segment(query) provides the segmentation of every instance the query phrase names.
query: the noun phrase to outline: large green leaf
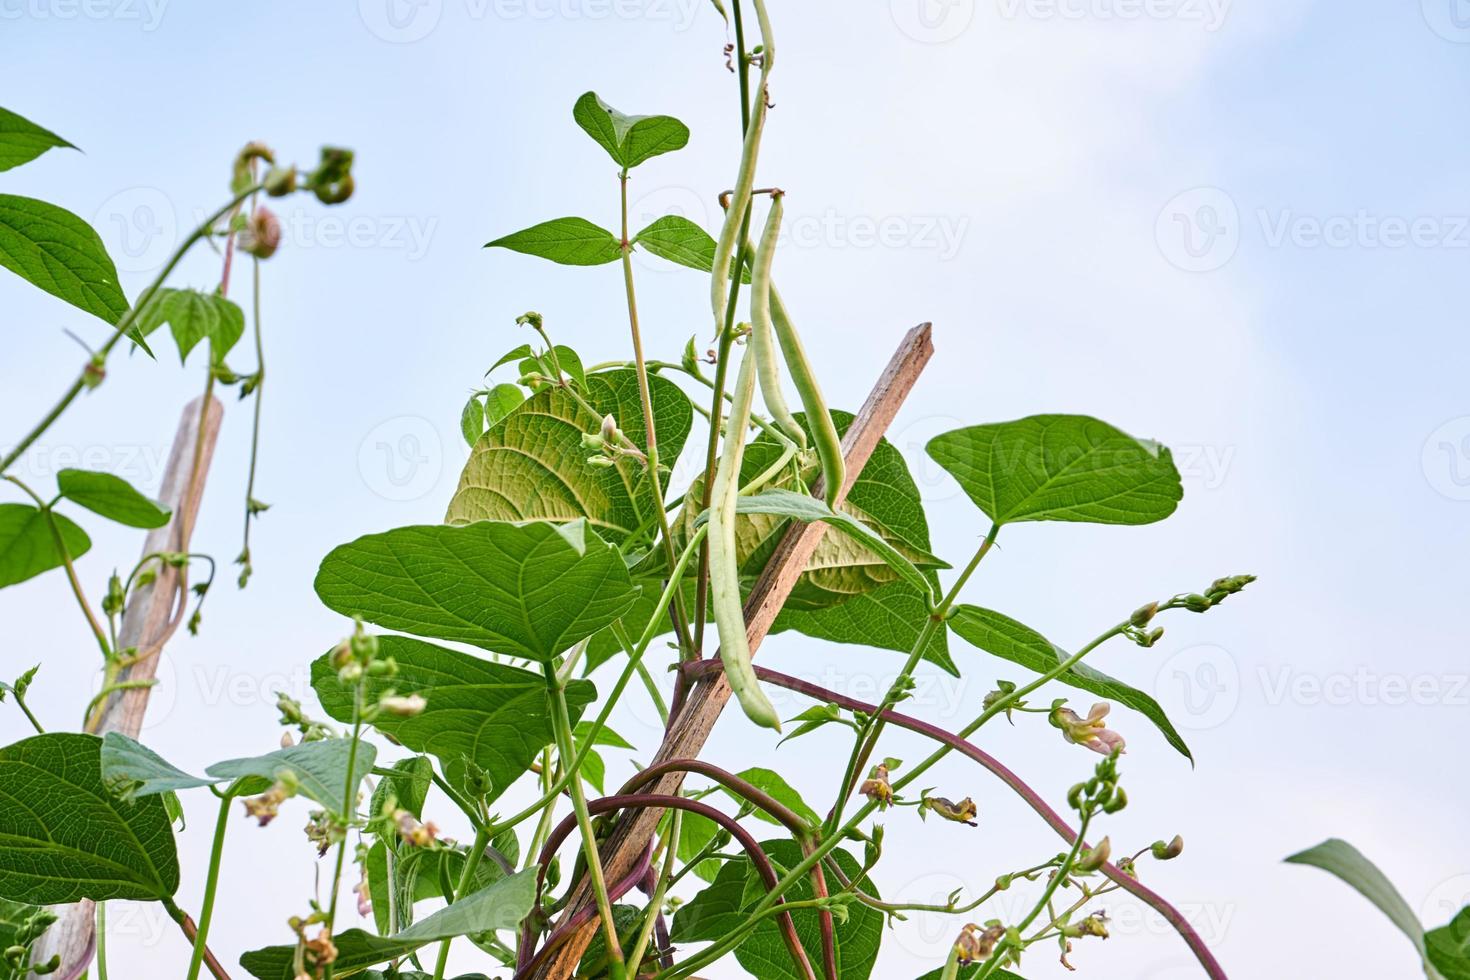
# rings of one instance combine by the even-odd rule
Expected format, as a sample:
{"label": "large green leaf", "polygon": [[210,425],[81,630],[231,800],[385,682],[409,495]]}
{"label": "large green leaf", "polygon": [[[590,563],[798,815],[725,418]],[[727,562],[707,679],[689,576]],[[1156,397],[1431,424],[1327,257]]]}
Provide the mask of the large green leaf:
{"label": "large green leaf", "polygon": [[[355,928],[333,937],[339,953],[334,965],[334,975],[341,978],[355,975],[372,966],[403,957],[427,944],[448,938],[516,928],[535,905],[537,869],[532,868],[503,879],[448,906],[390,937],[379,937]],[[248,973],[259,980],[292,980],[296,975],[292,963],[295,946],[274,946],[245,953],[239,960]]]}
{"label": "large green leaf", "polygon": [[67,210],[39,200],[0,193],[0,264],[47,292],[111,324],[116,324],[130,306],[120,287],[115,267],[97,233],[84,221]]}
{"label": "large green leaf", "polygon": [[[986,965],[984,961],[974,963],[961,967],[957,973],[956,980],[976,980]],[[1024,980],[1019,975],[1001,968],[996,968],[987,975],[994,980]],[[942,980],[944,969],[940,967],[921,976],[916,980]]]}
{"label": "large green leaf", "polygon": [[[706,230],[684,216],[671,214],[660,217],[647,226],[634,237],[634,242],[656,256],[683,266],[707,273],[712,272],[717,244]],[[750,270],[748,265],[742,269],[742,282],[750,282]]]}
{"label": "large green leaf", "polygon": [[621,257],[621,243],[612,233],[581,217],[563,217],[538,224],[491,241],[485,247],[502,247],[514,251],[547,259],[560,264],[578,266],[594,266],[616,261]]}
{"label": "large green leaf", "polygon": [[[761,767],[754,767],[739,772],[738,775],[794,812],[811,826],[821,826],[822,819],[802,798],[799,793],[779,774],[772,770]],[[756,809],[755,816],[769,823],[780,823],[775,818],[768,815],[764,810]],[[730,793],[738,802],[742,800]]]}
{"label": "large green leaf", "polygon": [[[807,636],[836,643],[861,645],[904,653],[910,652],[918,641],[922,625],[930,611],[927,592],[921,593],[907,582],[899,581],[850,598],[835,605],[813,610],[782,608],[773,625],[771,633],[795,630]],[[948,651],[947,632],[940,630],[932,631],[922,656],[955,677],[960,674]]]}
{"label": "large green leaf", "polygon": [[[604,415],[612,415],[628,438],[644,452],[648,450],[636,372],[621,369],[588,375],[586,398],[596,412],[588,412],[569,394],[557,388],[544,389],[507,414],[478,440],[449,506],[445,521],[454,524],[483,520],[564,522],[584,518],[601,534],[616,544],[653,518],[654,502],[643,465],[625,456],[613,468],[590,467],[581,435],[598,431]],[[692,427],[693,405],[674,383],[654,375],[649,381],[661,466],[673,466]]]}
{"label": "large green leaf", "polygon": [[[543,675],[409,638],[384,635],[379,638],[381,652],[398,663],[398,674],[390,679],[369,678],[367,696],[371,701],[390,687],[401,694],[420,693],[426,698],[426,709],[412,717],[382,714],[372,722],[378,729],[412,751],[435,755],[446,770],[467,757],[490,776],[493,798],[504,792],[528,767],[539,751],[554,740],[546,694],[546,681]],[[339,683],[327,655],[312,663],[312,683],[328,715],[342,721],[351,720],[352,694]],[[569,682],[565,696],[574,717],[596,699],[595,687],[588,681]]]}
{"label": "large green leaf", "polygon": [[55,134],[4,108],[0,108],[0,171],[5,171],[35,159],[49,149],[58,147],[75,148],[71,143]]}
{"label": "large green leaf", "polygon": [[[16,584],[49,570],[63,565],[65,556],[57,546],[56,539],[45,512],[31,505],[15,503],[0,504],[0,587]],[[55,522],[68,556],[74,560],[87,552],[91,545],[90,539],[82,529],[62,515],[52,512],[50,516]]]}
{"label": "large green leaf", "polygon": [[58,489],[62,496],[95,513],[128,526],[139,528],[157,528],[169,523],[170,511],[134,488],[125,480],[109,473],[76,469],[63,469],[57,473]]}
{"label": "large green leaf", "polygon": [[132,738],[119,732],[109,732],[103,736],[100,758],[102,780],[109,790],[123,798],[134,799],[164,793],[212,785],[219,780],[193,776],[174,766],[156,753]]}
{"label": "large green leaf", "polygon": [[137,332],[145,337],[167,322],[183,363],[196,345],[207,339],[210,343],[211,356],[216,363],[221,362],[244,333],[244,314],[234,302],[218,294],[189,289],[159,288],[140,312],[135,325]]}
{"label": "large green leaf", "polygon": [[[764,888],[746,857],[724,863],[713,883],[676,911],[670,937],[676,943],[717,940],[743,924],[748,914],[747,898],[764,895]],[[838,974],[843,980],[868,980],[882,939],[883,914],[856,903],[847,906],[848,918],[835,924]],[[798,976],[775,922],[766,918],[734,952],[737,960],[749,973],[764,980],[796,980]],[[792,913],[798,935],[812,963],[821,963],[819,916],[814,910],[799,910]],[[801,860],[800,847],[793,841],[784,839],[762,842],[761,847],[777,865],[788,869]],[[840,848],[831,854],[848,878],[857,880],[862,869],[856,859]],[[810,880],[804,877],[784,894],[791,900],[812,898]],[[877,895],[874,884],[864,878],[857,883],[868,894]]]}
{"label": "large green leaf", "polygon": [[1411,940],[1424,963],[1426,972],[1432,980],[1436,977],[1427,954],[1424,931],[1417,917],[1406,901],[1381,870],[1352,845],[1342,840],[1334,838],[1284,859],[1289,863],[1313,866],[1330,873],[1363,895],[1401,931]]}
{"label": "large green leaf", "polygon": [[635,167],[651,157],[683,148],[689,140],[689,130],[681,121],[669,116],[628,116],[606,104],[593,92],[588,91],[576,101],[573,112],[575,121],[625,170]]}
{"label": "large green leaf", "polygon": [[301,794],[336,813],[343,813],[348,805],[356,800],[357,788],[372,769],[377,749],[369,742],[360,740],[356,748],[351,791],[346,793],[349,759],[353,757],[352,739],[332,738],[289,746],[261,756],[222,761],[207,767],[206,774],[220,779],[233,780],[253,777],[273,781],[291,777]]}
{"label": "large green leaf", "polygon": [[[424,806],[431,786],[434,771],[432,763],[426,756],[417,755],[396,761],[391,768],[393,774],[382,777],[373,794],[370,805],[370,814],[379,814],[390,795],[395,801],[397,806],[411,812],[416,819],[422,819]],[[313,684],[325,683],[325,678],[317,678],[317,669],[313,666]]]}
{"label": "large green leaf", "polygon": [[1425,936],[1428,959],[1446,980],[1470,980],[1470,906],[1459,912],[1449,924],[1429,931]]}
{"label": "large green leaf", "polygon": [[480,521],[460,526],[412,526],[363,537],[333,550],[322,562],[315,581],[316,592],[330,609],[388,628],[433,638],[468,643],[497,653],[545,662],[610,623],[630,607],[637,595],[620,555],[579,522],[561,526]]}
{"label": "large green leaf", "polygon": [[995,524],[1048,520],[1137,525],[1159,521],[1173,513],[1184,492],[1169,450],[1155,442],[1138,440],[1105,423],[1087,416],[1039,415],[1005,423],[969,427],[941,434],[929,442],[927,452],[956,479],[964,491]]}
{"label": "large green leaf", "polygon": [[112,899],[154,900],[173,895],[179,884],[179,869],[171,826],[162,799],[153,797],[130,802],[119,801],[103,784],[100,762],[101,738],[85,734],[53,733],[31,737],[0,749],[0,898],[45,905]]}
{"label": "large green leaf", "polygon": [[[954,607],[948,624],[955,633],[973,645],[1003,659],[1020,665],[1038,674],[1046,673],[1071,656],[1034,630],[998,612],[973,605],[960,604]],[[1160,730],[1170,745],[1192,761],[1190,750],[1157,701],[1148,695],[1083,663],[1078,663],[1057,678],[1059,682],[1119,703],[1142,713]]]}

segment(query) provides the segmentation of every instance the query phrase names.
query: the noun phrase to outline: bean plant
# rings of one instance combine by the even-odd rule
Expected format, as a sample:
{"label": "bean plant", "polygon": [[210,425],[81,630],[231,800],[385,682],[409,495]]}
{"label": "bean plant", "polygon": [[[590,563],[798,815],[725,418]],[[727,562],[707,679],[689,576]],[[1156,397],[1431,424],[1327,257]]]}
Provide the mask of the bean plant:
{"label": "bean plant", "polygon": [[[1161,914],[1211,978],[1227,974],[1178,910],[1148,884],[1156,863],[1181,857],[1182,838],[1112,842],[1109,819],[1128,805],[1124,728],[1149,723],[1181,757],[1193,757],[1160,703],[1095,664],[1120,644],[1154,648],[1169,618],[1210,612],[1254,581],[1242,573],[1144,602],[1075,647],[965,598],[966,587],[1007,526],[1036,520],[1138,526],[1170,517],[1184,495],[1169,449],[1087,416],[1052,414],[953,429],[925,447],[975,505],[973,521],[942,536],[978,542],[956,569],[937,556],[909,462],[872,427],[883,412],[850,412],[827,404],[796,320],[773,281],[787,196],[760,159],[768,128],[776,135],[777,37],[764,0],[727,0],[727,51],[742,140],[714,230],[673,214],[631,229],[627,194],[634,171],[667,167],[691,131],[670,115],[627,115],[590,91],[572,105],[572,121],[589,136],[588,174],[608,155],[617,167],[605,195],[616,226],[565,216],[493,238],[486,260],[510,270],[514,252],[567,266],[568,282],[620,269],[630,346],[588,356],[553,340],[557,324],[537,312],[502,311],[502,332],[522,337],[477,380],[458,420],[471,452],[443,518],[365,534],[322,557],[314,590],[344,626],[308,651],[315,705],[279,696],[280,748],[186,772],[132,737],[93,722],[121,663],[158,655],[158,647],[117,649],[118,620],[153,568],[203,560],[190,552],[152,554],[90,602],[73,565],[88,543],[61,505],[138,527],[167,526],[168,512],[111,474],[62,473],[54,496],[10,474],[26,448],[102,379],[109,354],[168,323],[182,355],[208,340],[208,385],[238,384],[258,399],[263,369],[241,376],[224,365],[245,317],[225,296],[233,248],[265,259],[279,238],[261,198],[309,191],[330,205],[351,194],[350,152],[328,149],[315,171],[297,172],[254,143],[237,158],[229,197],[130,305],[92,229],[55,206],[0,194],[0,265],[106,322],[112,331],[55,408],[10,448],[0,469],[26,500],[0,505],[0,587],[56,570],[67,579],[103,653],[104,689],[73,731],[44,731],[24,701],[34,670],[1,687],[38,731],[0,751],[0,976],[80,975],[89,963],[36,958],[62,905],[123,900],[161,902],[192,944],[186,977],[247,975],[265,980],[446,978],[450,959],[479,961],[470,977],[680,979],[739,969],[762,980],[867,980],[885,936],[917,916],[944,921],[953,941],[920,980],[1014,978],[1047,956],[1078,967],[1109,933],[1108,900],[1123,892]],[[278,819],[306,820],[300,858],[319,863],[313,894],[270,894],[269,930],[229,968],[209,943],[220,888],[247,888],[253,875],[229,862],[228,839]],[[993,865],[993,885],[926,904],[883,899],[885,827],[917,827],[944,831],[950,852]],[[894,682],[868,703],[754,661],[768,631],[892,651],[903,658]],[[709,310],[690,314],[701,332],[684,343],[649,329],[671,358],[646,356],[632,261],[637,250],[709,277]],[[1061,840],[1060,848],[1029,854],[1000,846],[971,795],[936,785],[935,766],[953,756],[974,763],[1018,796]],[[1076,747],[1070,791],[1052,800],[980,746],[979,733],[999,720]],[[904,708],[925,673],[959,674],[971,652],[988,654],[970,721],[953,731]],[[698,751],[726,694],[740,706],[726,721],[782,734],[772,766],[733,771]],[[217,807],[196,917],[179,907],[175,820],[196,801]],[[832,786],[794,786],[781,763],[820,733],[845,745]],[[180,256],[199,241],[223,242],[224,280],[215,291],[165,287]],[[0,112],[0,169],[68,143],[17,115]],[[1431,976],[1465,977],[1465,929],[1418,939]],[[629,701],[648,704],[662,721],[662,744],[632,744],[608,724]],[[929,753],[904,760],[892,755],[896,729],[925,739]],[[623,751],[645,762],[620,784],[611,781],[607,754]],[[769,694],[777,687],[809,703],[784,719]],[[672,485],[683,453],[696,460],[688,486]],[[264,509],[247,489],[247,521]]]}

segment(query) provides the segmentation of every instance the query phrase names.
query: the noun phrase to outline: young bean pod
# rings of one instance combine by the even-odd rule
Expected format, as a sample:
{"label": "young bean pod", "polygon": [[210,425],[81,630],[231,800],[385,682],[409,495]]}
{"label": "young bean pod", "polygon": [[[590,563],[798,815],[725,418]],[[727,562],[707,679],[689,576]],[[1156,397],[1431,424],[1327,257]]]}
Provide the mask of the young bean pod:
{"label": "young bean pod", "polygon": [[773,190],[767,222],[754,255],[751,284],[751,317],[750,354],[755,358],[755,368],[764,402],[774,421],[787,436],[795,442],[798,448],[805,448],[807,441],[806,433],[793,417],[782,390],[779,363],[776,358],[771,317],[770,287],[772,266],[783,212],[783,193]]}
{"label": "young bean pod", "polygon": [[722,229],[718,238],[712,266],[711,289],[711,304],[715,326],[715,336],[719,337],[727,327],[725,321],[732,261],[743,221],[752,197],[761,137],[766,117],[768,100],[767,83],[774,60],[774,42],[763,0],[756,0],[755,5],[762,36],[761,68],[749,122],[745,134],[739,168]]}
{"label": "young bean pod", "polygon": [[712,484],[708,539],[711,603],[720,642],[720,657],[728,683],[748,717],[758,725],[780,731],[780,719],[774,707],[761,689],[752,667],[740,591],[736,539],[737,501],[745,435],[750,416],[755,386],[753,352],[748,351],[743,359],[735,381],[722,452]]}
{"label": "young bean pod", "polygon": [[795,328],[775,286],[771,283],[768,290],[772,325],[794,385],[797,389],[820,462],[824,481],[824,494],[827,503],[834,508],[845,479],[845,464],[841,441]]}

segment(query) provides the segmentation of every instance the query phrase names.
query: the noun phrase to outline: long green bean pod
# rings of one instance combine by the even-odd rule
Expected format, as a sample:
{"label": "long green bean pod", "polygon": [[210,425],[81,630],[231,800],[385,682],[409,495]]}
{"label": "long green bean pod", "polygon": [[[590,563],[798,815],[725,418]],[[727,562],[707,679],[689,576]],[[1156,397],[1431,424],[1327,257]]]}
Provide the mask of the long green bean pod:
{"label": "long green bean pod", "polygon": [[775,286],[772,282],[768,290],[772,326],[794,385],[799,395],[822,469],[825,498],[829,505],[835,508],[838,496],[845,481],[845,461],[839,436],[795,328]]}
{"label": "long green bean pod", "polygon": [[[715,337],[721,336],[726,327],[725,321],[732,260],[742,224],[752,197],[761,137],[767,113],[767,82],[774,60],[774,40],[764,0],[754,0],[763,43],[760,74],[749,124],[746,129],[739,168],[722,229],[716,242],[711,281],[711,304],[715,325]],[[739,57],[744,57],[744,52],[738,52]]]}
{"label": "long green bean pod", "polygon": [[745,435],[751,412],[755,386],[753,351],[746,352],[735,380],[723,447],[712,485],[708,537],[709,553],[710,599],[720,642],[720,657],[728,683],[747,716],[758,725],[780,731],[780,719],[774,707],[761,689],[752,667],[740,592],[736,537],[737,501]]}
{"label": "long green bean pod", "polygon": [[793,417],[781,386],[781,377],[773,339],[770,294],[771,271],[783,212],[783,194],[779,191],[772,191],[770,208],[765,227],[754,255],[751,284],[751,316],[750,353],[755,359],[755,369],[765,405],[777,425],[801,448],[805,448],[807,441],[806,433]]}

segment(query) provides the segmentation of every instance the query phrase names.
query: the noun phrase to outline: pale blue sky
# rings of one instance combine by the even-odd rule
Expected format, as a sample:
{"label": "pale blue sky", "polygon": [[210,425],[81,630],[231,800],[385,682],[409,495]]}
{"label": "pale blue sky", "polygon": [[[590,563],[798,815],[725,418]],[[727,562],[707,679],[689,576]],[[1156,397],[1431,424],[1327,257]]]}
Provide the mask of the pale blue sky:
{"label": "pale blue sky", "polygon": [[[1207,617],[1175,617],[1158,648],[1105,647],[1097,665],[1158,694],[1196,749],[1193,771],[1138,717],[1119,711],[1131,805],[1108,829],[1131,848],[1182,832],[1187,857],[1147,871],[1149,883],[1180,902],[1236,977],[1414,976],[1413,951],[1368,905],[1317,871],[1281,866],[1280,857],[1335,834],[1357,842],[1436,926],[1470,898],[1460,765],[1470,703],[1463,609],[1470,485],[1467,301],[1470,9],[1460,0],[893,0],[835,5],[771,0],[781,48],[761,178],[785,187],[791,233],[777,270],[835,405],[856,407],[905,328],[932,319],[938,354],[892,430],[924,489],[938,553],[962,562],[983,528],[973,508],[922,456],[923,441],[946,428],[1046,411],[1086,412],[1175,447],[1187,498],[1170,522],[1139,529],[1033,524],[1011,528],[965,593],[1075,646],[1144,601],[1248,570],[1262,581]],[[457,412],[486,364],[522,339],[512,320],[529,308],[592,361],[626,352],[620,276],[480,249],[492,237],[564,213],[615,221],[614,168],[570,121],[571,102],[590,87],[627,112],[671,112],[692,127],[690,147],[640,168],[632,190],[645,219],[674,209],[708,222],[711,196],[730,181],[737,146],[733,81],[722,65],[723,25],[704,0],[443,0],[225,4],[180,0],[0,0],[0,57],[10,81],[1,103],[81,145],[0,176],[0,191],[48,198],[94,221],[135,292],[197,213],[220,202],[234,149],[253,137],[306,164],[324,141],[357,149],[357,196],[334,211],[297,198],[282,207],[287,242],[265,269],[269,379],[255,580],[243,596],[223,584],[208,604],[204,635],[172,644],[146,739],[188,769],[274,744],[273,689],[306,690],[305,664],[344,630],[309,589],[320,555],[360,533],[439,519],[465,455]],[[980,803],[979,831],[890,816],[884,893],[927,902],[1053,852],[1058,842],[986,775],[954,761],[934,783]],[[110,468],[153,488],[180,408],[200,384],[166,355],[156,364],[128,357],[30,455],[22,468],[42,484],[66,464]],[[313,884],[298,809],[268,829],[234,828],[214,944],[223,955],[282,938]],[[98,339],[100,324],[6,277],[0,443],[26,428],[70,378],[80,360],[63,327]],[[57,576],[0,592],[9,638],[0,674],[44,661],[33,702],[49,724],[74,725],[94,652]],[[1120,902],[1112,941],[1081,944],[1072,960],[1101,979],[1176,980],[1196,976],[1178,939]],[[707,327],[701,278],[639,264],[646,343],[665,358]],[[1057,801],[1092,761],[1037,721],[986,730],[984,745]],[[197,542],[227,561],[236,551],[249,415],[231,402]],[[782,635],[761,659],[863,696],[897,667],[897,657]],[[174,973],[186,950],[157,914],[119,910],[114,919],[115,976]],[[910,977],[937,964],[959,922],[914,919],[891,932],[876,977]],[[939,721],[964,723],[1002,669],[980,653],[955,646],[968,681],[937,684],[922,708]],[[782,748],[793,782],[824,806],[841,742],[833,732]],[[708,752],[732,768],[770,762],[775,742],[731,716],[718,727]],[[99,528],[81,571],[94,590],[137,550],[137,535]],[[212,803],[190,801],[182,904],[196,907]],[[184,264],[180,283],[211,285],[218,262],[205,251]],[[651,746],[647,713],[629,708],[618,729]],[[1065,975],[1041,949],[1024,971],[1034,980]],[[25,734],[17,714],[3,710],[0,737]],[[890,754],[914,756],[922,746],[895,735]]]}

